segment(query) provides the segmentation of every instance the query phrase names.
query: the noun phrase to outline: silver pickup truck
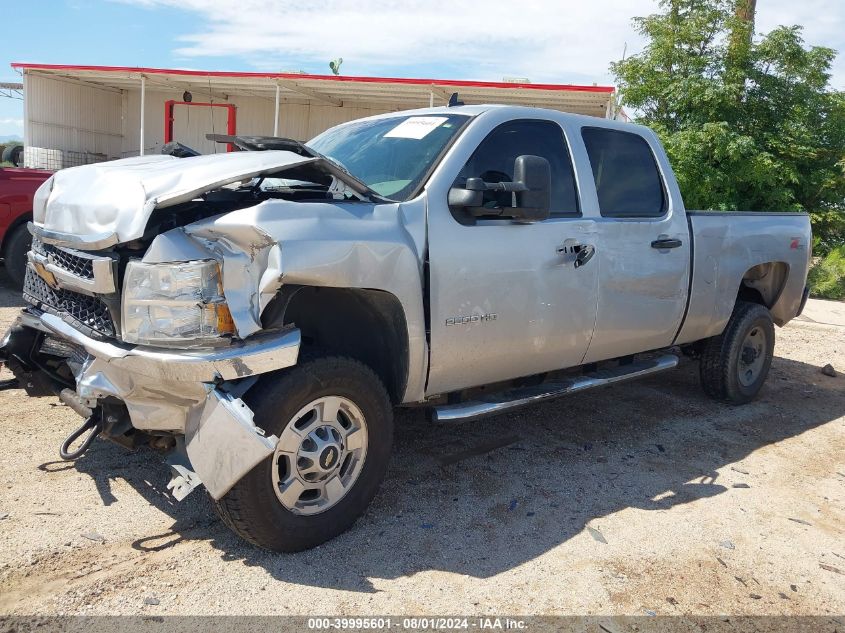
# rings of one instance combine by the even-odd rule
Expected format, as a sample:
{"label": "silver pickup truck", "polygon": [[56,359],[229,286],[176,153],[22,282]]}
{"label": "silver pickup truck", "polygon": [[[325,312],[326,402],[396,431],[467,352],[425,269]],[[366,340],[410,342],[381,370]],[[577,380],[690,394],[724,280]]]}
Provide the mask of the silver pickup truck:
{"label": "silver pickup truck", "polygon": [[140,157],[59,171],[35,195],[24,297],[29,304],[2,341],[2,356],[30,396],[56,394],[86,420],[60,447],[65,459],[78,457],[98,434],[132,448],[145,443],[167,454],[173,497],[180,499],[203,484],[226,524],[251,543],[280,552],[310,548],[346,530],[367,507],[385,474],[391,450],[394,406],[426,406],[437,423],[466,421],[559,396],[675,368],[681,351],[698,359],[705,393],[727,403],[745,403],[758,395],[772,361],[775,329],[802,312],[811,246],[810,224],[805,214],[687,212],[671,169],[656,136],[645,127],[540,109],[500,106],[459,106],[387,114],[340,125],[305,143],[266,137],[223,138],[244,151],[201,156],[180,147],[170,155]]}

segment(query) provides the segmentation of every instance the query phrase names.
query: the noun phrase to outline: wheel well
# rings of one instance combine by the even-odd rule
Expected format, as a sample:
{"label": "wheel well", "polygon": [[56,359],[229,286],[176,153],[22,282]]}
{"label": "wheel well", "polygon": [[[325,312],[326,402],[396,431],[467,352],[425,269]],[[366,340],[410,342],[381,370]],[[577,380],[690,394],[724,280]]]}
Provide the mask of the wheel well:
{"label": "wheel well", "polygon": [[745,301],[755,303],[762,305],[766,305],[765,301],[759,291],[742,283],[737,294],[737,300]]}
{"label": "wheel well", "polygon": [[9,226],[3,236],[2,241],[0,244],[0,251],[5,257],[5,250],[8,243],[8,239],[19,227],[27,222],[32,220],[32,216],[31,213],[26,213],[16,218]]}
{"label": "wheel well", "polygon": [[779,298],[788,277],[788,264],[781,262],[766,262],[753,267],[744,273],[737,295],[737,299],[760,304],[768,308],[772,308]]}
{"label": "wheel well", "polygon": [[393,402],[401,403],[407,383],[409,358],[407,326],[401,303],[393,294],[378,290],[333,288],[302,286],[285,286],[267,306],[262,316],[264,328],[292,324],[300,329],[304,352],[310,348],[348,356],[370,366],[383,381]]}

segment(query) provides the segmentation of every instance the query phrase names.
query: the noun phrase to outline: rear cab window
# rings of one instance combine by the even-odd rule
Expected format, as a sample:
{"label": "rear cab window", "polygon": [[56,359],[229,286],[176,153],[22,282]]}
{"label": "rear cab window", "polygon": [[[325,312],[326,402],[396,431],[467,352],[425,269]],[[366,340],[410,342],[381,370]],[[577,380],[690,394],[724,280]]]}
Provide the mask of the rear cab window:
{"label": "rear cab window", "polygon": [[601,215],[605,217],[628,218],[657,218],[663,216],[667,209],[667,197],[654,155],[647,141],[637,134],[613,129],[594,127],[583,127],[581,133],[589,158],[597,192]]}

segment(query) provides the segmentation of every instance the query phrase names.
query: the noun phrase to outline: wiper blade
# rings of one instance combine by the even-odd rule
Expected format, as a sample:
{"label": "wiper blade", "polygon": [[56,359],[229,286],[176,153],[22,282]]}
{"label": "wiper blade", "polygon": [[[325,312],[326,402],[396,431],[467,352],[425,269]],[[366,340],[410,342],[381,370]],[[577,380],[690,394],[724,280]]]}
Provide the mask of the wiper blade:
{"label": "wiper blade", "polygon": [[183,158],[199,156],[202,155],[198,151],[183,144],[175,141],[172,141],[162,146],[161,151],[161,155],[170,155],[179,158]]}
{"label": "wiper blade", "polygon": [[254,135],[246,136],[238,135],[206,134],[206,139],[221,143],[231,144],[243,151],[262,151],[277,150],[290,151],[306,157],[322,158],[330,161],[347,173],[352,174],[344,165],[335,159],[319,153],[300,141],[283,137],[278,137]]}

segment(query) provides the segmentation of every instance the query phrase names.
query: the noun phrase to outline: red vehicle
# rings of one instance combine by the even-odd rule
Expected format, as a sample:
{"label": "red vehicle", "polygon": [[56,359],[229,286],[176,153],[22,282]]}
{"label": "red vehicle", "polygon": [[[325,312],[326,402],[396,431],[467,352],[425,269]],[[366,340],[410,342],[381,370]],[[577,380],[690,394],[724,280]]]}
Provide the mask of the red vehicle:
{"label": "red vehicle", "polygon": [[52,175],[52,171],[20,168],[0,168],[0,255],[3,259],[7,275],[16,288],[22,288],[26,265],[26,253],[30,250],[31,237],[27,229],[27,222],[32,220],[33,196],[37,188]]}

